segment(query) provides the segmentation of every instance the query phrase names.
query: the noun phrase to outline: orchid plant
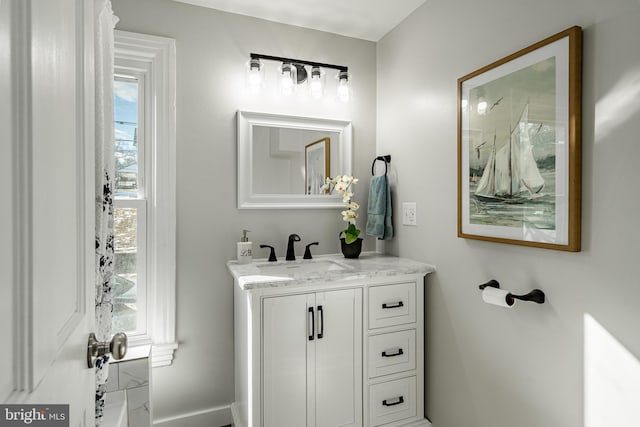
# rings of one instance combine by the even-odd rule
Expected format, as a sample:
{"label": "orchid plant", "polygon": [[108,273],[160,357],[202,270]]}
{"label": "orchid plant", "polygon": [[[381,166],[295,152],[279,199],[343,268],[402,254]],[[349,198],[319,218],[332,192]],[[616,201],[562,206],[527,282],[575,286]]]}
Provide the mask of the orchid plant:
{"label": "orchid plant", "polygon": [[322,185],[321,190],[331,195],[334,190],[342,195],[342,201],[348,209],[341,211],[342,217],[343,220],[348,223],[347,228],[340,233],[344,235],[346,245],[356,241],[361,231],[355,226],[355,221],[358,217],[358,213],[356,212],[360,207],[358,203],[352,201],[353,195],[352,186],[358,182],[358,179],[348,175],[343,175],[333,178],[327,177],[324,185]]}

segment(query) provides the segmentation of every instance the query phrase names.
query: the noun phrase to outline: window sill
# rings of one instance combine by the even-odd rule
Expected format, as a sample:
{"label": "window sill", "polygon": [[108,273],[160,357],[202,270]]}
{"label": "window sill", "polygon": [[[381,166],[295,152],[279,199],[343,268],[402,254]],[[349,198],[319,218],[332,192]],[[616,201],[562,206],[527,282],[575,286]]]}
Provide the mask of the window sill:
{"label": "window sill", "polygon": [[[153,368],[171,365],[174,358],[174,353],[178,348],[178,343],[159,343],[153,344],[148,337],[138,336],[134,336],[129,340],[127,354],[123,360],[126,360],[140,358],[135,355],[141,354],[145,354],[144,358],[148,356],[151,358],[151,367]],[[149,355],[149,347],[151,347],[151,351]]]}
{"label": "window sill", "polygon": [[142,344],[133,346],[129,344],[125,355],[122,359],[118,360],[111,360],[110,363],[120,363],[134,360],[147,358],[150,357],[151,351],[151,346],[148,344]]}

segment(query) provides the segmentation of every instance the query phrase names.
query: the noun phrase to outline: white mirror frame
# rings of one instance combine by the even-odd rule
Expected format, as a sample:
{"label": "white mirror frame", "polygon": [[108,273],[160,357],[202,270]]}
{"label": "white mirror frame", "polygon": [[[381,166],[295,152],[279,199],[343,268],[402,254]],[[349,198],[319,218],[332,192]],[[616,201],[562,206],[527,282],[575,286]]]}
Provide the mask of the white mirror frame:
{"label": "white mirror frame", "polygon": [[339,162],[337,170],[342,174],[351,175],[352,155],[352,126],[350,121],[321,118],[304,117],[245,111],[238,111],[237,118],[238,175],[237,200],[238,209],[294,209],[345,208],[340,195],[271,194],[257,194],[253,192],[253,150],[252,130],[254,126],[261,126],[287,128],[339,133],[338,147],[339,153]]}

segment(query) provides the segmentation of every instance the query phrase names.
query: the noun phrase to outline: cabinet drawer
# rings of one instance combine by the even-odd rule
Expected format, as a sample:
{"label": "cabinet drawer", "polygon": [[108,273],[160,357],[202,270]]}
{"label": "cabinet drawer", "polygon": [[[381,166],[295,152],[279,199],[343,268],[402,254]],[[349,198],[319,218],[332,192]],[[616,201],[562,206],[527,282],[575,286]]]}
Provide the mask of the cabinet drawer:
{"label": "cabinet drawer", "polygon": [[369,389],[369,415],[371,426],[376,426],[416,416],[416,377],[410,377],[378,384],[371,385]]}
{"label": "cabinet drawer", "polygon": [[369,328],[373,329],[383,327],[416,322],[415,307],[415,282],[378,286],[369,287]]}
{"label": "cabinet drawer", "polygon": [[410,330],[372,336],[369,338],[368,351],[369,349],[368,362],[368,374],[369,378],[401,372],[415,369],[415,330]]}

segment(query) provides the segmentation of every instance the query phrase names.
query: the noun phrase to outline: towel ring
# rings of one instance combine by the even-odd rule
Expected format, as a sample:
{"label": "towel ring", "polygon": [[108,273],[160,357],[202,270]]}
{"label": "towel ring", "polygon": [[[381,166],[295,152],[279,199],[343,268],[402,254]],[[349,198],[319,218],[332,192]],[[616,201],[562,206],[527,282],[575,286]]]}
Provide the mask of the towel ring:
{"label": "towel ring", "polygon": [[391,160],[391,155],[385,155],[383,156],[377,156],[373,161],[371,169],[372,171],[372,176],[375,176],[375,162],[379,160],[384,161],[385,165],[385,176],[387,176],[388,172],[388,164]]}

